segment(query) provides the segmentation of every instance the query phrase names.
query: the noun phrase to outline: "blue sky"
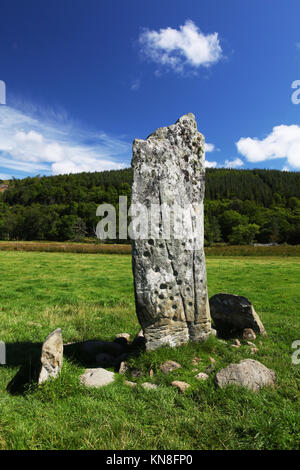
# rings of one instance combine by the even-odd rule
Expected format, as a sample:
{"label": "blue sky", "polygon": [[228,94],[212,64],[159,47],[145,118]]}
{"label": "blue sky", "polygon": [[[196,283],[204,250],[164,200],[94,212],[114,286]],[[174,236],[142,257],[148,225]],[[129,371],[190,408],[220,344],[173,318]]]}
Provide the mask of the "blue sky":
{"label": "blue sky", "polygon": [[[300,103],[300,81],[292,90],[292,83],[300,79],[300,0],[125,0],[1,0],[0,61],[0,79],[6,83],[6,105],[0,105],[0,178],[32,176],[38,174],[54,174],[128,167],[131,160],[131,146],[134,138],[145,138],[158,127],[172,124],[184,113],[193,112],[207,143],[206,166],[245,168],[270,168],[300,171]],[[294,91],[295,103],[290,99]]]}

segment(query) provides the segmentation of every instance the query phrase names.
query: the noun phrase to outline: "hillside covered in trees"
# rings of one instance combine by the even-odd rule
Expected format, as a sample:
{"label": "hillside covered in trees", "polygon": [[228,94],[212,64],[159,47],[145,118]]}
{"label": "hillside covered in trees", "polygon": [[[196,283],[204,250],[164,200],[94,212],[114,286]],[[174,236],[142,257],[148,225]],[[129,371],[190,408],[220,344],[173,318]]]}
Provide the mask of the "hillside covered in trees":
{"label": "hillside covered in trees", "polygon": [[[89,237],[95,237],[95,229],[99,220],[96,216],[96,207],[103,203],[111,203],[117,208],[119,195],[126,195],[130,202],[131,182],[131,169],[100,172],[27,178],[21,180],[13,179],[6,190],[0,194],[0,240],[79,240]],[[269,170],[206,169],[205,221],[205,240],[207,245],[219,242],[235,244],[262,243],[279,243],[300,244],[300,173]]]}

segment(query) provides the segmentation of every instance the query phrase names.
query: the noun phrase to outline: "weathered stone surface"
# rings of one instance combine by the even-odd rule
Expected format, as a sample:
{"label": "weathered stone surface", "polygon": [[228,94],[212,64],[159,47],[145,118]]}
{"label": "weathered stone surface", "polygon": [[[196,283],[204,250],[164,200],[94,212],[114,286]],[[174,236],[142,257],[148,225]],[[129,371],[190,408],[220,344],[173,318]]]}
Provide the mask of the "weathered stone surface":
{"label": "weathered stone surface", "polygon": [[215,377],[217,385],[222,388],[229,385],[234,385],[247,387],[249,390],[258,391],[261,387],[274,385],[276,378],[275,372],[257,361],[252,359],[246,359],[237,364],[231,364],[217,373]]}
{"label": "weathered stone surface", "polygon": [[149,390],[156,389],[159,387],[155,384],[149,383],[150,382],[146,382],[140,385],[143,387],[143,388]]}
{"label": "weathered stone surface", "polygon": [[[147,342],[146,347],[151,350],[163,345],[176,346],[189,341],[204,341],[211,332],[211,324],[207,294],[206,271],[203,243],[204,238],[203,221],[203,205],[205,173],[204,138],[198,131],[193,113],[182,116],[174,125],[158,129],[145,140],[135,139],[133,146],[133,156],[132,163],[133,171],[132,204],[142,204],[150,214],[151,204],[160,207],[158,228],[145,239],[134,239],[132,245],[135,288],[136,311]],[[193,207],[192,230],[185,229],[181,239],[177,238],[172,226],[169,240],[161,234],[166,222],[162,206],[173,208],[176,203],[181,209]],[[137,229],[133,228],[133,236],[137,237]]]}
{"label": "weathered stone surface", "polygon": [[183,381],[174,381],[170,383],[172,386],[177,388],[178,389],[180,393],[184,393],[185,390],[190,387],[190,384],[187,383]]}
{"label": "weathered stone surface", "polygon": [[98,388],[104,386],[105,386],[113,382],[115,374],[114,373],[102,368],[93,368],[91,369],[86,369],[84,373],[80,377],[80,382],[84,385],[88,387],[94,387]]}
{"label": "weathered stone surface", "polygon": [[207,380],[209,377],[209,375],[203,372],[198,373],[195,377],[196,378],[199,380]]}
{"label": "weathered stone surface", "polygon": [[62,332],[60,328],[58,328],[48,335],[42,346],[41,359],[41,370],[39,375],[38,382],[40,384],[51,378],[56,378],[60,372],[62,367],[63,359],[63,343]]}
{"label": "weathered stone surface", "polygon": [[209,302],[211,315],[219,336],[225,335],[238,332],[238,333],[242,333],[245,328],[251,328],[256,332],[266,336],[266,331],[258,315],[255,311],[250,301],[244,297],[231,294],[219,293],[210,298]]}
{"label": "weathered stone surface", "polygon": [[181,365],[178,363],[174,361],[170,360],[168,360],[160,366],[160,369],[162,373],[168,374],[173,371],[179,368],[181,368]]}

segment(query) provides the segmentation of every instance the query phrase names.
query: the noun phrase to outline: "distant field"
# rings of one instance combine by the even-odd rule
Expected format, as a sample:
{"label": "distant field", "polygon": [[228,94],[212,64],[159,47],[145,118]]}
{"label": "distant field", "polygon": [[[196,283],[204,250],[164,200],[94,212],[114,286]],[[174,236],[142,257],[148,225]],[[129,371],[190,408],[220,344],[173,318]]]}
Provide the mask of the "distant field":
{"label": "distant field", "polygon": [[[30,241],[26,242],[22,241],[0,241],[0,251],[27,251],[50,252],[83,253],[125,254],[131,254],[131,245],[115,244],[86,243],[66,242],[62,242]],[[257,246],[247,245],[239,245],[235,246],[229,245],[220,245],[220,246],[205,247],[205,252],[207,256],[293,256],[300,256],[300,245]]]}
{"label": "distant field", "polygon": [[[256,394],[244,389],[216,390],[212,376],[205,384],[196,381],[191,360],[196,356],[201,358],[199,373],[210,364],[209,355],[216,359],[216,370],[247,357],[253,357],[248,346],[244,345],[238,350],[231,347],[231,343],[212,338],[204,344],[191,344],[175,349],[163,348],[157,351],[143,354],[131,362],[148,374],[150,368],[155,369],[154,377],[138,378],[137,382],[148,381],[161,385],[158,390],[147,391],[139,387],[132,390],[124,384],[124,377],[118,377],[115,383],[102,389],[87,389],[79,384],[79,376],[83,369],[82,364],[66,360],[59,378],[38,388],[33,387],[24,395],[11,395],[6,390],[7,385],[17,372],[32,348],[57,327],[62,327],[64,342],[98,339],[112,340],[116,333],[125,332],[135,335],[139,329],[134,309],[133,285],[130,256],[112,254],[41,253],[28,252],[0,251],[0,340],[6,341],[9,353],[7,366],[0,366],[0,449],[295,449],[300,447],[299,385],[300,366],[291,364],[292,342],[300,338],[300,288],[300,259],[291,257],[207,257],[209,296],[219,292],[230,292],[246,296],[252,301],[268,332],[268,337],[255,340],[259,351],[254,358],[275,370],[278,380],[275,389],[266,389]],[[163,377],[158,366],[166,359],[178,360],[183,368]],[[188,381],[192,387],[183,395],[179,395],[169,384],[175,379]]]}

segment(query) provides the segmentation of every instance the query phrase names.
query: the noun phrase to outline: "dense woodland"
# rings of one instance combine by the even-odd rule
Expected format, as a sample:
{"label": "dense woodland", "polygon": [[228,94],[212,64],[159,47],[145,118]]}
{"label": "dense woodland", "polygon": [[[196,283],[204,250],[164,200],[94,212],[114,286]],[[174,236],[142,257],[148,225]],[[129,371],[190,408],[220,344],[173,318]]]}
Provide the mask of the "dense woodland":
{"label": "dense woodland", "polygon": [[[113,204],[117,209],[119,195],[126,195],[130,201],[131,183],[131,169],[43,177],[37,176],[32,178],[14,179],[10,182],[8,189],[0,194],[0,240],[44,240],[63,241],[70,240],[77,241],[95,237],[95,229],[99,220],[96,216],[96,209],[99,204],[106,203]],[[300,173],[269,170],[206,169],[205,221],[205,241],[207,245],[222,242],[233,244],[266,243],[277,243],[300,244]]]}

